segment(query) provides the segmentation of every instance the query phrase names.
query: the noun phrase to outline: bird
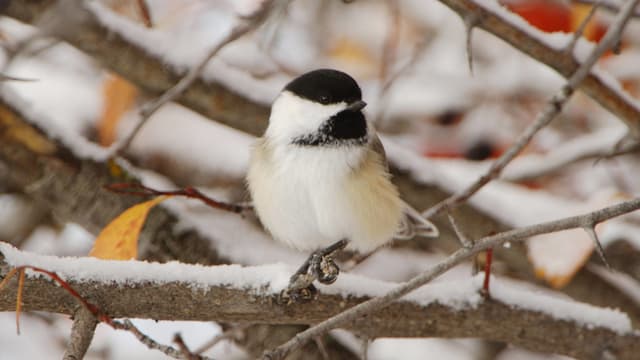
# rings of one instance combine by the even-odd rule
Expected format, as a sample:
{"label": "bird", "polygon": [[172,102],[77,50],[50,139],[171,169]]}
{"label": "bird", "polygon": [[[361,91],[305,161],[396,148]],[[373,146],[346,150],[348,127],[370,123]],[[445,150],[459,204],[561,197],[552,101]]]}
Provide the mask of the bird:
{"label": "bird", "polygon": [[255,211],[261,223],[276,240],[301,251],[312,251],[312,255],[298,271],[296,275],[312,271],[320,282],[332,283],[337,275],[337,267],[329,257],[336,250],[344,248],[362,253],[370,252],[390,241],[394,236],[409,237],[419,233],[426,236],[438,237],[438,229],[401,199],[397,188],[391,181],[391,176],[383,146],[372,123],[367,120],[362,110],[366,106],[359,85],[349,74],[333,69],[319,69],[302,74],[288,83],[272,103],[268,126],[262,137],[258,138],[251,151],[250,162],[246,180]]}

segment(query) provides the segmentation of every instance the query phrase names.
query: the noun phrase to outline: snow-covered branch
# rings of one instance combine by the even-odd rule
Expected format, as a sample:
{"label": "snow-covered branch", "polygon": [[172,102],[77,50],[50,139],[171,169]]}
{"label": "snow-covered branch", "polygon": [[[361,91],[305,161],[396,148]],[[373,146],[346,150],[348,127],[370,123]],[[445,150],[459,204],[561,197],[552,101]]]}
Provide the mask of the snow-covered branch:
{"label": "snow-covered branch", "polygon": [[[501,6],[496,2],[477,0],[439,0],[445,5],[459,14],[464,19],[471,18],[478,19],[473,23],[478,27],[491,33],[540,62],[549,66],[566,78],[572,76],[581,65],[581,61],[576,60],[575,53],[565,53],[563,46],[555,46],[548,35],[536,29]],[[614,88],[609,80],[591,70],[584,81],[577,87],[627,124],[632,134],[636,137],[640,136],[640,109],[636,102],[622,92],[620,86]]]}
{"label": "snow-covered branch", "polygon": [[[161,264],[130,261],[125,268],[120,261],[106,261],[89,258],[62,258],[24,253],[6,244],[0,246],[2,276],[12,267],[29,264],[53,270],[82,295],[113,317],[131,317],[161,320],[240,321],[277,324],[313,324],[375,296],[386,293],[392,284],[345,274],[333,286],[322,288],[318,300],[305,304],[283,305],[277,301],[280,291],[286,286],[292,268],[280,265],[241,267],[237,265],[207,267],[173,263]],[[446,338],[475,337],[504,341],[534,350],[559,353],[584,358],[598,357],[605,353],[613,354],[620,359],[631,359],[640,349],[639,335],[633,335],[628,317],[618,312],[533,293],[528,289],[519,289],[494,281],[491,300],[479,295],[480,278],[472,278],[455,284],[443,283],[428,286],[381,311],[348,323],[346,327],[368,337],[442,337]],[[45,277],[28,273],[23,296],[24,309],[30,311],[39,310],[69,314],[73,313],[79,304],[64,290]],[[0,311],[15,310],[16,282],[12,280],[0,293]]]}
{"label": "snow-covered branch", "polygon": [[[67,42],[93,57],[104,66],[119,74],[151,94],[161,94],[174,86],[182,77],[182,73],[174,68],[168,67],[158,58],[152,55],[143,47],[129,41],[116,31],[100,23],[92,13],[78,6],[77,11],[85,12],[84,21],[74,25],[74,31],[65,32],[59,35]],[[219,122],[252,134],[260,134],[266,127],[266,120],[268,116],[268,109],[266,105],[260,104],[234,92],[218,83],[199,78],[192,83],[188,90],[178,97],[177,102]],[[55,1],[43,0],[34,1],[10,1],[3,13],[21,21],[34,23],[49,10]],[[68,23],[64,26],[70,26],[64,14],[59,14]]]}
{"label": "snow-covered branch", "polygon": [[[88,14],[88,21],[77,24],[75,31],[62,34],[62,39],[95,58],[108,68],[126,78],[148,92],[155,94],[163,92],[170,88],[180,79],[180,75],[175,69],[169,68],[158,58],[152,55],[142,46],[129,41],[115,29],[109,28],[96,19],[92,14]],[[557,48],[543,39],[544,35],[521,21],[517,26],[513,22],[513,16],[505,15],[506,10],[500,11],[484,2],[476,2],[472,0],[440,0],[463,18],[477,17],[476,26],[494,34],[538,61],[549,66],[567,78],[573,74],[580,64],[572,54],[566,54],[561,47]],[[235,128],[255,135],[261,134],[266,126],[268,110],[266,105],[253,101],[214,81],[206,81],[199,79],[179,98],[178,102],[210,118]],[[640,131],[640,110],[634,102],[619,89],[611,87],[610,83],[592,71],[581,84],[579,88],[626,123],[634,134]],[[45,0],[11,1],[5,10],[5,14],[28,23],[33,23],[45,12],[52,1]]]}
{"label": "snow-covered branch", "polygon": [[[373,298],[324,321],[299,334],[294,338],[267,354],[266,358],[283,359],[289,351],[293,351],[311,339],[332,329],[352,322],[358,319],[381,311],[395,301],[407,295],[433,280],[456,265],[481,251],[500,245],[506,242],[522,241],[532,236],[576,228],[591,228],[602,222],[640,209],[640,199],[634,199],[588,213],[511,230],[476,240],[473,246],[461,248],[437,264],[403,284],[399,285],[380,296]],[[603,354],[591,354],[596,358],[600,358]]]}

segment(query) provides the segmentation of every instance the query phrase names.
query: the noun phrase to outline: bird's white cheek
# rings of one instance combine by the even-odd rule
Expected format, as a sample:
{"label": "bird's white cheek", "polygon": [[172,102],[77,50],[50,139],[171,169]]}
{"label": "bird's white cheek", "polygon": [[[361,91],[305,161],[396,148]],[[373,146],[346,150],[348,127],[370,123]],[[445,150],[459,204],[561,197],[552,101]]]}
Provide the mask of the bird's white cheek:
{"label": "bird's white cheek", "polygon": [[285,92],[280,95],[273,104],[267,131],[265,135],[272,141],[279,144],[288,144],[295,138],[316,132],[323,122],[340,111],[344,109],[345,104],[324,105],[312,102],[298,97],[292,94]]}

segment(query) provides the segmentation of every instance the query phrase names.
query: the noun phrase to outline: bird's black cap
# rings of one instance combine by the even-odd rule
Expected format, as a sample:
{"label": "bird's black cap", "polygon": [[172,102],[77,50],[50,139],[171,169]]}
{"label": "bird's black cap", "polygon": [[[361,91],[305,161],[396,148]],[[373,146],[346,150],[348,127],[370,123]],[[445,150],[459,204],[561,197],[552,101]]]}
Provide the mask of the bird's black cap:
{"label": "bird's black cap", "polygon": [[350,76],[343,72],[331,69],[319,69],[304,74],[291,81],[284,89],[300,97],[323,104],[334,104],[342,102],[349,104],[361,100],[362,96],[361,90],[356,81]]}

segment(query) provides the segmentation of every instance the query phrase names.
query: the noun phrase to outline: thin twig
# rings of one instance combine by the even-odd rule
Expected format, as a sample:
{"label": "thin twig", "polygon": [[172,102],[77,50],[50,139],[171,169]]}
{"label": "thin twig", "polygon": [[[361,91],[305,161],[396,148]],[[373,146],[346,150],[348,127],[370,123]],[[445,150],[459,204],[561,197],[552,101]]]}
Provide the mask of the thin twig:
{"label": "thin twig", "polygon": [[[592,5],[599,4],[600,8],[611,12],[618,13],[620,10],[619,5],[619,1],[615,0],[571,0],[573,2],[581,4]],[[635,18],[640,17],[640,10],[635,10],[631,17]]]}
{"label": "thin twig", "polygon": [[382,56],[379,76],[381,83],[385,84],[390,74],[390,70],[395,66],[398,48],[400,29],[401,10],[399,1],[395,0],[387,1],[387,5],[390,15],[390,26],[387,32],[386,38],[383,44],[382,52]]}
{"label": "thin twig", "polygon": [[247,328],[249,328],[250,324],[244,324],[240,325],[233,326],[229,329],[217,335],[210,340],[203,344],[194,351],[195,354],[200,354],[210,349],[215,346],[222,341],[227,340],[235,340],[241,336]]}
{"label": "thin twig", "polygon": [[464,202],[488,183],[499,176],[504,168],[512,161],[530,141],[536,133],[552,121],[561,111],[564,105],[569,99],[582,80],[589,74],[590,70],[597,60],[620,39],[622,31],[629,19],[632,12],[639,0],[630,0],[625,5],[604,36],[588,57],[568,80],[561,90],[550,99],[534,121],[519,137],[511,147],[497,159],[485,173],[470,186],[462,191],[440,202],[423,212],[423,217],[430,218],[446,209],[454,207]]}
{"label": "thin twig", "polygon": [[[504,172],[500,179],[515,182],[532,180],[541,177],[549,175],[567,169],[570,165],[577,164],[586,160],[593,160],[593,166],[603,160],[609,160],[619,156],[635,153],[640,151],[640,144],[635,139],[633,143],[619,147],[619,149],[605,148],[605,143],[600,144],[594,141],[591,142],[579,152],[575,151],[573,145],[578,141],[587,140],[599,133],[594,133],[583,139],[579,139],[575,142],[568,143],[562,146],[555,148],[550,152],[544,155],[532,155],[533,158],[540,158],[535,163],[530,166],[515,166],[520,160],[515,160],[511,167]],[[527,164],[527,157],[522,157],[522,163]]]}
{"label": "thin twig", "polygon": [[640,209],[640,198],[637,198],[585,214],[511,230],[494,235],[485,237],[475,242],[474,246],[469,248],[461,248],[439,263],[405,283],[396,287],[383,296],[370,299],[336,315],[298,334],[293,338],[271,351],[264,354],[263,359],[276,360],[284,359],[286,355],[302,346],[312,339],[333,329],[347,324],[365,315],[378,311],[405,295],[429,282],[453,267],[465,260],[484,250],[498,246],[506,242],[520,241],[532,236],[576,228],[582,228],[591,224],[596,224],[615,217]]}
{"label": "thin twig", "polygon": [[192,352],[191,351],[186,344],[183,339],[180,333],[175,333],[177,334],[174,334],[173,342],[176,343],[180,351],[186,360],[200,360],[203,358],[202,357]]}
{"label": "thin twig", "polygon": [[69,339],[63,358],[65,360],[78,360],[83,359],[92,341],[98,321],[94,315],[86,307],[79,307],[74,316],[70,339]]}
{"label": "thin twig", "polygon": [[138,196],[183,196],[200,200],[210,207],[236,213],[240,213],[251,208],[251,206],[244,204],[236,204],[228,203],[216,200],[209,197],[192,187],[187,187],[183,189],[166,191],[161,191],[150,188],[138,183],[116,183],[105,185],[104,188],[110,191],[117,193]]}
{"label": "thin twig", "polygon": [[453,216],[449,213],[448,212],[447,216],[457,237],[460,242],[465,248],[473,246],[473,242],[467,238],[467,236],[462,231],[459,226],[459,225]]}
{"label": "thin twig", "polygon": [[596,250],[596,251],[603,262],[608,269],[612,269],[609,263],[606,258],[603,247],[602,246],[597,234],[595,230],[595,224],[592,225],[583,227],[586,233],[587,233],[594,243]]}
{"label": "thin twig", "polygon": [[[150,349],[158,350],[162,352],[166,355],[176,359],[185,359],[184,354],[180,350],[168,345],[161,344],[151,338],[136,327],[129,319],[126,319],[122,321],[113,321],[112,325],[115,329],[124,330],[129,332],[133,334],[139,341]],[[199,356],[199,359],[206,360],[214,360],[210,358],[203,356]]]}
{"label": "thin twig", "polygon": [[222,48],[250,31],[262,22],[266,17],[267,9],[270,9],[270,1],[264,1],[260,7],[252,14],[245,16],[238,16],[238,20],[237,24],[233,26],[228,35],[211,49],[203,59],[188,71],[186,75],[175,85],[163,93],[160,97],[145,104],[140,110],[140,119],[133,130],[128,134],[124,140],[120,142],[113,148],[112,153],[114,155],[120,154],[127,149],[136,135],[147,121],[159,108],[183,94],[199,77],[208,63]]}
{"label": "thin twig", "polygon": [[570,41],[564,49],[567,54],[573,55],[573,52],[578,40],[582,37],[587,25],[601,4],[600,0],[595,2],[595,3],[591,8],[589,12],[586,16],[582,21],[579,26],[575,31]]}
{"label": "thin twig", "polygon": [[473,30],[479,21],[479,15],[476,13],[472,13],[464,17],[464,21],[466,36],[466,46],[467,60],[470,74],[474,75],[473,74],[473,59],[472,42],[472,38]]}

